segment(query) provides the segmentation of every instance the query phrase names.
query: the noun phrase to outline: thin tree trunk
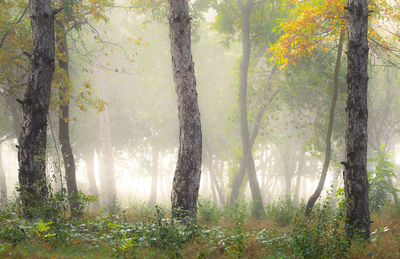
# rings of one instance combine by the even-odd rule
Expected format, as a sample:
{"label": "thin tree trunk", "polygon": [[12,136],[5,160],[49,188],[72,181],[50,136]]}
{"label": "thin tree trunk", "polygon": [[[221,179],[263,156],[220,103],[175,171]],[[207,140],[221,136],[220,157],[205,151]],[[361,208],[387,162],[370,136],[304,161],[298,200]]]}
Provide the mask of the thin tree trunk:
{"label": "thin tree trunk", "polygon": [[[220,199],[221,205],[224,206],[225,204],[225,197],[223,189],[219,183],[218,181],[218,177],[216,175],[215,170],[210,170],[210,174],[212,181]],[[220,166],[217,167],[220,169]],[[221,165],[220,163],[219,165]],[[219,169],[218,171],[220,171]]]}
{"label": "thin tree trunk", "polygon": [[169,0],[170,9],[169,14],[169,22],[172,60],[174,78],[178,100],[178,109],[180,129],[179,141],[180,141],[177,165],[174,177],[171,197],[172,205],[172,213],[175,218],[186,220],[191,219],[196,221],[196,212],[201,173],[202,149],[202,138],[200,114],[198,106],[198,102],[194,69],[194,65],[191,52],[191,33],[190,18],[187,0]]}
{"label": "thin tree trunk", "polygon": [[[99,195],[98,189],[96,183],[94,168],[94,162],[95,164],[94,156],[94,152],[93,150],[84,154],[84,160],[87,171],[88,180],[89,186],[89,193],[94,196],[98,197]],[[94,204],[94,208],[97,209],[101,206],[98,205],[100,205],[98,201],[97,200]]]}
{"label": "thin tree trunk", "polygon": [[157,201],[158,177],[159,155],[158,151],[154,148],[152,146],[152,176],[151,189],[150,198],[148,203],[148,207],[153,208]]}
{"label": "thin tree trunk", "polygon": [[[229,204],[232,204],[236,202],[239,197],[240,192],[240,188],[243,182],[244,177],[246,172],[245,163],[244,165],[243,154],[240,160],[239,169],[237,174],[235,175],[232,186],[231,190],[231,194],[229,198]],[[259,128],[261,123],[261,121],[266,110],[267,106],[266,104],[270,103],[275,98],[278,93],[278,91],[276,91],[270,98],[266,103],[261,106],[257,114],[254,124],[250,138],[250,142],[251,148],[251,150],[253,146],[258,135]]]}
{"label": "thin tree trunk", "polygon": [[294,204],[297,205],[298,205],[299,199],[299,191],[302,185],[303,171],[305,156],[305,152],[303,149],[302,152],[300,159],[299,164],[297,171],[296,185],[295,189],[294,198]]}
{"label": "thin tree trunk", "polygon": [[240,79],[239,94],[240,120],[241,135],[243,154],[243,158],[244,166],[247,170],[253,203],[252,210],[253,216],[258,217],[265,215],[263,207],[263,203],[259,184],[257,178],[251,144],[248,126],[247,109],[247,81],[250,58],[251,47],[250,30],[250,17],[254,4],[253,0],[248,0],[244,6],[240,0],[237,1],[241,8],[242,20],[242,58],[239,75]]}
{"label": "thin tree trunk", "polygon": [[329,166],[331,154],[331,141],[334,123],[336,103],[337,103],[338,92],[339,84],[339,75],[341,62],[342,52],[344,41],[344,32],[341,32],[339,42],[337,55],[334,74],[333,86],[333,90],[330,110],[329,117],[328,128],[325,143],[325,158],[323,168],[321,174],[320,180],[317,187],[315,191],[309,199],[306,206],[305,214],[308,218],[311,214],[311,213],[316,201],[319,197],[322,191],[326,179],[327,173]]}
{"label": "thin tree trunk", "polygon": [[24,100],[18,102],[22,103],[23,119],[22,128],[19,140],[18,160],[19,162],[19,189],[21,196],[25,216],[29,218],[33,216],[33,208],[40,205],[46,200],[48,193],[46,174],[46,147],[47,119],[50,101],[51,91],[51,87],[55,65],[55,52],[54,13],[49,0],[29,0],[33,44],[31,65],[27,89],[24,96]]}
{"label": "thin tree trunk", "polygon": [[57,59],[60,68],[63,72],[63,77],[61,81],[58,95],[59,97],[59,140],[61,147],[61,153],[63,158],[65,173],[67,189],[70,202],[70,208],[73,215],[78,216],[81,214],[80,209],[80,205],[78,199],[78,190],[76,180],[76,168],[75,161],[70,142],[69,131],[69,114],[70,94],[71,90],[69,72],[69,55],[67,39],[67,33],[64,26],[59,22],[57,22],[57,26],[58,30],[56,36],[57,47],[60,54]]}
{"label": "thin tree trunk", "polygon": [[[399,201],[398,202],[398,198],[397,191],[391,191],[392,196],[395,204],[397,205]],[[393,182],[392,177],[387,177],[387,181],[390,187],[393,189],[395,188]]]}
{"label": "thin tree trunk", "polygon": [[339,172],[335,171],[333,176],[332,191],[331,195],[332,201],[332,207],[334,208],[338,207],[337,206],[336,192],[339,184],[340,170],[338,171]]}
{"label": "thin tree trunk", "polygon": [[[115,204],[117,200],[116,193],[116,188],[114,166],[114,161],[112,151],[111,133],[110,124],[110,118],[108,108],[105,108],[105,110],[99,114],[100,130],[100,134],[102,142],[102,150],[101,154],[102,160],[100,174],[100,181],[102,189],[102,195],[107,206],[111,206]],[[99,95],[101,99],[106,100],[105,95],[105,87],[102,79],[98,74],[98,89]]]}
{"label": "thin tree trunk", "polygon": [[368,43],[368,17],[369,13],[367,0],[349,0],[348,5],[348,60],[347,77],[348,91],[347,108],[346,159],[344,163],[344,184],[346,203],[346,229],[348,236],[352,239],[356,235],[361,235],[364,239],[369,239],[370,233],[370,216],[368,200],[368,192],[369,186],[367,174],[367,151],[368,135],[367,131],[368,117],[367,97],[368,93],[368,54],[369,50]]}
{"label": "thin tree trunk", "polygon": [[213,173],[213,161],[212,156],[210,156],[209,160],[209,164],[208,168],[209,168],[208,174],[209,172],[210,185],[212,194],[212,198],[215,205],[218,205],[217,197],[216,192],[215,177]]}
{"label": "thin tree trunk", "polygon": [[2,146],[0,143],[0,205],[6,205],[7,201],[7,185],[6,183],[7,181],[5,173],[3,166],[2,150]]}

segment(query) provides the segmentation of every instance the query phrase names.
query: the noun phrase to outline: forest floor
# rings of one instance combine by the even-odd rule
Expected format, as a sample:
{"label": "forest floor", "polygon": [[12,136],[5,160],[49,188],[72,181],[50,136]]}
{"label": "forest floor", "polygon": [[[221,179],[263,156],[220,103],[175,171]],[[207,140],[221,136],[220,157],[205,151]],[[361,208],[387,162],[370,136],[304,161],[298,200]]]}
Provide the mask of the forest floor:
{"label": "forest floor", "polygon": [[184,226],[170,219],[167,210],[160,207],[149,209],[143,205],[132,206],[127,209],[114,208],[118,213],[107,211],[96,213],[85,212],[81,218],[63,217],[51,220],[38,220],[29,222],[18,217],[13,208],[0,210],[0,258],[400,258],[400,208],[388,203],[378,212],[372,213],[371,238],[369,242],[359,241],[349,244],[345,235],[343,218],[339,209],[332,209],[328,203],[316,207],[311,220],[303,217],[304,205],[295,206],[289,201],[278,202],[266,208],[266,215],[264,219],[253,219],[249,213],[249,204],[244,203],[233,207],[216,208],[210,200],[201,200],[198,212],[198,224]]}

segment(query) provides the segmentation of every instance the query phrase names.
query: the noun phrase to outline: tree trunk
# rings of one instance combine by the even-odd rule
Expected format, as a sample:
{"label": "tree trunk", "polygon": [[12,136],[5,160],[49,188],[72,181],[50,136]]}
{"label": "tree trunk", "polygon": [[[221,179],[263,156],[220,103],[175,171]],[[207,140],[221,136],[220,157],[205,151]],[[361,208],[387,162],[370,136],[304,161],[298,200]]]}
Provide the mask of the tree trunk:
{"label": "tree trunk", "polygon": [[296,185],[295,189],[294,198],[294,204],[297,205],[298,205],[299,199],[299,192],[302,185],[303,171],[305,156],[305,152],[303,149],[302,152],[300,159],[299,164],[297,171]]}
{"label": "tree trunk", "polygon": [[250,58],[251,47],[250,30],[250,18],[254,3],[253,0],[248,0],[244,6],[239,0],[238,1],[241,7],[242,21],[242,58],[239,75],[240,79],[239,94],[240,120],[241,135],[243,154],[243,158],[244,166],[247,170],[253,203],[252,210],[253,216],[258,217],[265,215],[263,207],[263,203],[259,184],[257,178],[251,144],[248,126],[247,109],[247,81]]}
{"label": "tree trunk", "polygon": [[148,203],[148,207],[150,208],[154,207],[157,201],[157,197],[158,181],[158,175],[159,155],[158,151],[154,148],[152,148],[152,176],[151,189],[150,198]]}
{"label": "tree trunk", "polygon": [[[240,160],[240,161],[238,173],[234,176],[234,178],[231,190],[231,194],[229,200],[229,204],[232,204],[236,202],[239,197],[240,189],[241,185],[242,185],[246,170],[243,158],[243,154]],[[251,150],[253,146],[257,137],[261,121],[266,110],[267,106],[266,104],[263,104],[257,114],[252,131],[250,138],[250,142]],[[275,97],[278,93],[277,90],[270,98],[266,103],[270,103]],[[275,69],[272,70],[275,71]]]}
{"label": "tree trunk", "polygon": [[368,116],[367,98],[368,92],[368,54],[369,50],[368,43],[368,4],[367,0],[349,0],[348,5],[348,60],[347,77],[348,91],[347,108],[346,159],[344,163],[344,184],[346,203],[347,220],[346,221],[346,230],[349,238],[354,238],[355,234],[369,240],[370,232],[370,216],[368,200],[368,192],[369,186],[367,174],[367,144],[368,136],[367,132]]}
{"label": "tree trunk", "polygon": [[73,215],[78,216],[80,215],[80,207],[78,199],[78,190],[76,180],[76,168],[75,161],[70,142],[69,131],[69,113],[70,95],[71,89],[69,73],[69,55],[67,39],[67,33],[64,26],[58,21],[57,26],[58,30],[56,36],[57,47],[60,54],[57,59],[59,66],[62,71],[63,78],[60,81],[59,94],[58,92],[59,100],[59,140],[61,147],[61,153],[63,158],[65,173],[68,194],[70,201],[70,208]]}
{"label": "tree trunk", "polygon": [[[93,150],[84,154],[84,160],[87,171],[88,180],[89,186],[89,191],[90,195],[93,195],[97,197],[99,196],[98,188],[97,188],[95,176],[94,167],[95,160],[94,159],[94,152]],[[99,203],[98,201],[94,203],[94,208],[97,209],[99,208]]]}
{"label": "tree trunk", "polygon": [[29,74],[28,85],[24,96],[24,100],[19,102],[22,104],[23,116],[22,128],[19,140],[18,160],[19,162],[19,189],[21,196],[25,216],[29,218],[33,216],[33,208],[42,204],[46,199],[48,195],[48,191],[46,177],[46,147],[47,119],[49,107],[54,69],[55,51],[54,14],[49,0],[29,0],[33,44],[31,66]]}
{"label": "tree trunk", "polygon": [[172,205],[172,213],[175,218],[187,220],[189,219],[196,220],[196,211],[201,173],[202,149],[202,138],[201,125],[196,86],[196,81],[194,71],[194,65],[191,52],[191,32],[190,19],[187,0],[169,0],[170,9],[169,12],[169,22],[172,62],[176,93],[178,98],[178,108],[180,131],[179,141],[180,141],[177,165],[173,181],[173,185],[171,197]]}
{"label": "tree trunk", "polygon": [[3,167],[2,150],[2,146],[0,143],[0,206],[2,205],[6,205],[7,201],[7,190],[6,177],[5,172]]}
{"label": "tree trunk", "polygon": [[[110,124],[110,118],[108,108],[105,108],[105,110],[99,114],[100,130],[100,134],[102,142],[101,162],[100,179],[103,199],[106,206],[111,206],[115,204],[117,199],[116,194],[116,188],[114,166],[114,161],[112,151],[111,133]],[[99,95],[101,99],[106,101],[104,81],[102,79],[99,74],[98,79],[98,89]]]}
{"label": "tree trunk", "polygon": [[331,195],[332,201],[331,205],[334,209],[335,208],[337,207],[337,203],[336,192],[338,188],[339,184],[340,171],[341,171],[339,167],[339,170],[334,172],[333,179],[332,187],[332,191]]}
{"label": "tree trunk", "polygon": [[[399,201],[398,198],[397,191],[391,191],[391,192],[393,199],[394,203],[397,205]],[[393,182],[392,177],[385,177],[388,179],[386,179],[388,183],[392,190],[395,188]]]}
{"label": "tree trunk", "polygon": [[210,175],[211,181],[212,181],[216,191],[217,191],[218,195],[220,199],[221,205],[224,206],[225,204],[225,197],[223,189],[220,184],[219,185],[218,179],[216,175],[215,170],[210,170]]}
{"label": "tree trunk", "polygon": [[322,191],[326,179],[327,173],[329,166],[331,154],[331,141],[334,123],[336,103],[337,103],[338,92],[339,84],[339,76],[341,61],[344,38],[343,32],[341,32],[339,41],[336,61],[334,73],[333,88],[331,104],[329,116],[328,128],[325,143],[326,147],[325,152],[325,158],[321,175],[319,183],[315,191],[309,199],[306,206],[305,214],[308,218],[311,214],[311,213],[316,201],[319,197]]}
{"label": "tree trunk", "polygon": [[213,163],[212,156],[210,156],[209,161],[209,173],[210,185],[212,194],[212,198],[215,205],[217,206],[218,204],[216,192],[215,175],[213,173]]}

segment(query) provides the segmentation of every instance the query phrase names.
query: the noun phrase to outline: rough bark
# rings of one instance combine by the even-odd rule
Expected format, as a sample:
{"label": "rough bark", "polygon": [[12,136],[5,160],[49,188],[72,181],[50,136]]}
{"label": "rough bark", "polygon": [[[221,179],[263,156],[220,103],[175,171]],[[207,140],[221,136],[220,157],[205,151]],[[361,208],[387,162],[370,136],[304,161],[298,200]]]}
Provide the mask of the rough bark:
{"label": "rough bark", "polygon": [[0,145],[0,206],[3,205],[5,205],[7,202],[7,185],[5,172],[3,166],[2,152],[1,143]]}
{"label": "rough bark", "polygon": [[247,101],[248,73],[250,58],[251,47],[250,30],[250,17],[254,4],[253,0],[248,0],[244,6],[241,1],[237,0],[241,8],[242,28],[242,58],[240,66],[239,79],[240,77],[239,94],[240,124],[244,166],[247,170],[251,192],[252,198],[252,214],[256,217],[261,217],[265,215],[263,207],[263,203],[259,184],[257,178],[254,160],[251,147],[247,114]]}
{"label": "rough bark", "polygon": [[[85,154],[84,155],[84,160],[87,172],[89,187],[89,193],[97,197],[99,196],[98,188],[97,187],[95,178],[94,165],[95,162],[94,157],[94,151],[90,152],[90,151]],[[94,203],[94,208],[97,209],[99,208],[99,203],[98,201]]]}
{"label": "rough bark", "polygon": [[[116,187],[114,167],[114,161],[112,151],[111,131],[110,126],[110,117],[107,107],[104,111],[99,114],[100,134],[102,142],[101,157],[100,183],[101,185],[102,195],[105,206],[112,206],[116,203],[117,199],[116,194]],[[98,75],[98,93],[101,99],[107,101],[105,94],[105,88],[104,83],[100,75]]]}
{"label": "rough bark", "polygon": [[148,204],[148,208],[149,206],[150,208],[154,207],[157,201],[158,180],[159,153],[158,152],[155,148],[152,148],[152,178],[151,187],[150,196]]}
{"label": "rough bark", "polygon": [[51,87],[55,65],[55,46],[54,23],[54,13],[51,7],[49,0],[30,0],[29,4],[31,20],[33,45],[32,53],[31,66],[29,74],[28,85],[24,96],[24,100],[20,101],[22,105],[23,115],[22,129],[19,140],[18,160],[19,162],[19,189],[24,209],[24,213],[26,217],[32,217],[32,209],[36,206],[44,202],[48,195],[46,176],[46,143],[47,121],[50,99]]}
{"label": "rough bark", "polygon": [[321,174],[320,180],[317,187],[315,191],[309,199],[307,203],[305,211],[305,215],[308,217],[310,216],[313,208],[323,189],[325,182],[329,166],[331,154],[331,142],[334,123],[336,105],[337,101],[339,84],[339,75],[342,55],[342,51],[344,42],[344,36],[342,31],[339,41],[334,74],[332,99],[330,107],[328,127],[327,133],[325,141],[325,157],[323,167]]}
{"label": "rough bark", "polygon": [[202,138],[201,125],[196,86],[196,81],[194,71],[194,65],[191,52],[191,32],[190,19],[187,0],[169,0],[169,21],[172,63],[175,86],[178,102],[178,110],[180,130],[178,159],[174,177],[171,197],[172,205],[172,212],[174,217],[180,219],[196,219],[196,211],[200,181],[201,173],[202,149]]}
{"label": "rough bark", "polygon": [[370,216],[368,200],[368,192],[369,186],[367,174],[367,150],[368,136],[367,132],[368,112],[367,104],[368,82],[368,54],[369,50],[368,43],[368,4],[367,0],[348,0],[348,46],[347,91],[348,95],[347,104],[346,158],[344,165],[344,186],[345,192],[347,217],[346,222],[346,230],[349,238],[354,238],[356,233],[367,240],[370,235]]}
{"label": "rough bark", "polygon": [[70,200],[70,209],[73,215],[78,216],[80,213],[80,206],[78,200],[78,190],[76,180],[76,168],[75,161],[70,141],[69,128],[69,119],[70,92],[69,61],[69,55],[67,39],[67,33],[64,26],[59,22],[57,22],[57,26],[58,30],[56,34],[56,41],[58,50],[60,54],[57,59],[60,68],[63,72],[63,79],[60,84],[58,93],[59,101],[59,135],[58,135],[61,148],[61,152],[64,164],[66,182],[68,195]]}

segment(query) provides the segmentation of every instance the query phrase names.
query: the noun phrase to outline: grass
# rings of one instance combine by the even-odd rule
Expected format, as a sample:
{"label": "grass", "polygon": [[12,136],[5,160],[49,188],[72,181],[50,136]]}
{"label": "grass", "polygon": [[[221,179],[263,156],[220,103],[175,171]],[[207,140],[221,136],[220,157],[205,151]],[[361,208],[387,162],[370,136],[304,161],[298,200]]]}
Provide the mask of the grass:
{"label": "grass", "polygon": [[10,209],[0,211],[0,258],[400,258],[400,215],[398,207],[388,204],[378,213],[372,214],[371,241],[349,244],[343,232],[343,221],[338,211],[331,208],[328,203],[316,207],[311,221],[303,217],[304,206],[294,206],[286,201],[281,201],[266,208],[266,219],[254,219],[250,217],[247,204],[243,203],[233,207],[216,208],[210,201],[202,200],[200,204],[198,214],[198,225],[183,226],[176,222],[168,219],[170,213],[164,208],[158,207],[151,210],[137,203],[115,215],[105,211],[98,213],[85,213],[81,219],[57,219],[28,222],[22,219]]}

